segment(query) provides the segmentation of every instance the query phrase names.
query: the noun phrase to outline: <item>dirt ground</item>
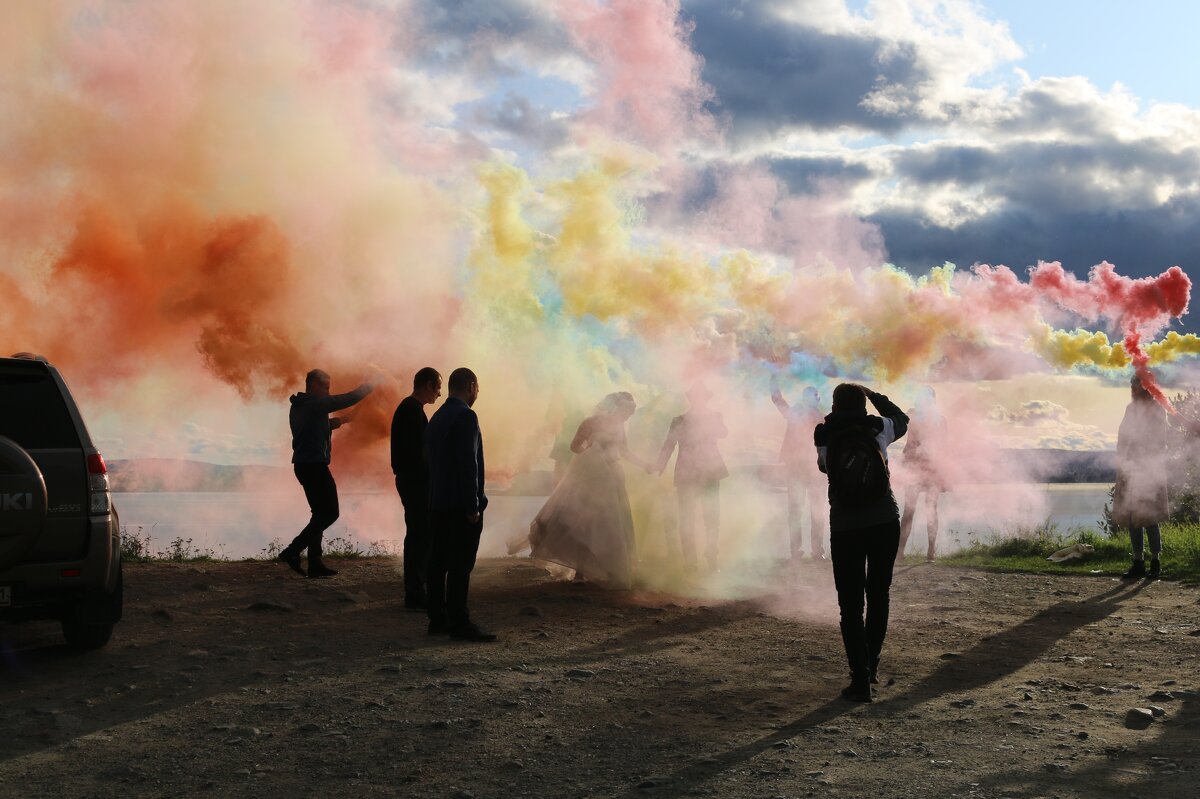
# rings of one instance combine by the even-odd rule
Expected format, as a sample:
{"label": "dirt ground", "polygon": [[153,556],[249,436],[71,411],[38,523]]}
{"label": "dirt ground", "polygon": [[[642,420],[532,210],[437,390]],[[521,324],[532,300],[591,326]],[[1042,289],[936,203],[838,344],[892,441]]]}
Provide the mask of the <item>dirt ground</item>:
{"label": "dirt ground", "polygon": [[[755,599],[730,602],[685,600],[556,582],[526,559],[481,561],[473,587],[473,614],[502,638],[490,645],[427,638],[423,616],[404,611],[394,564],[387,560],[343,561],[337,579],[305,582],[275,563],[148,564],[128,566],[126,616],[106,650],[81,656],[67,652],[53,623],[0,626],[0,796],[94,796],[733,797],[1196,797],[1200,763],[1197,590],[1166,582],[1126,585],[1109,578],[1071,578],[994,574],[924,565],[897,567],[882,686],[873,705],[854,705],[835,698],[846,679],[827,568],[813,563],[799,577],[802,589],[779,577]],[[1128,710],[1154,706],[1163,712],[1143,730],[1127,727]]]}

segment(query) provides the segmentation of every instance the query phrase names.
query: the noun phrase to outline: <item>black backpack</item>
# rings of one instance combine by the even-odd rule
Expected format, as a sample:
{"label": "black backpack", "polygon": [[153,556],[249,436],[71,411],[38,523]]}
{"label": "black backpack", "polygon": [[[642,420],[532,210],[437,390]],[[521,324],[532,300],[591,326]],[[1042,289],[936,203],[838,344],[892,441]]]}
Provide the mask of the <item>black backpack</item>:
{"label": "black backpack", "polygon": [[828,474],[831,500],[848,505],[867,503],[885,497],[890,487],[888,468],[884,455],[876,439],[877,431],[866,424],[852,424],[830,431],[826,454],[826,470]]}

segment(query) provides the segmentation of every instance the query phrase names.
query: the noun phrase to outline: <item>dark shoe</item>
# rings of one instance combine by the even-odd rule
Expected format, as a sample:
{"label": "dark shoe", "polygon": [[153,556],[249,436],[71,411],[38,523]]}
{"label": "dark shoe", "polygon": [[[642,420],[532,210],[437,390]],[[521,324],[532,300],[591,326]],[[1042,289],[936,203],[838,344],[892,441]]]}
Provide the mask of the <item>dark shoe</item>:
{"label": "dark shoe", "polygon": [[872,658],[868,666],[869,682],[870,684],[875,685],[879,684],[879,680],[877,675],[879,663],[879,658]]}
{"label": "dark shoe", "polygon": [[498,639],[496,635],[483,630],[473,623],[466,624],[449,630],[451,639],[476,642],[492,642]]}
{"label": "dark shoe", "polygon": [[1146,577],[1146,572],[1144,560],[1134,560],[1130,569],[1122,575],[1122,579],[1140,579]]}
{"label": "dark shoe", "polygon": [[428,626],[427,634],[430,636],[446,635],[450,633],[450,627],[447,621],[439,619],[431,619]]}
{"label": "dark shoe", "polygon": [[1149,570],[1146,575],[1147,579],[1158,580],[1161,576],[1161,570],[1160,561],[1157,559],[1152,559]]}
{"label": "dark shoe", "polygon": [[318,562],[316,565],[310,564],[307,576],[311,579],[332,577],[337,575],[339,571],[329,568],[322,563]]}
{"label": "dark shoe", "polygon": [[277,554],[277,560],[286,564],[294,571],[303,576],[307,576],[306,572],[301,563],[301,559],[299,553],[293,552],[286,549]]}
{"label": "dark shoe", "polygon": [[841,691],[842,698],[854,702],[868,703],[872,702],[872,694],[869,681],[865,678],[854,678],[850,684]]}
{"label": "dark shoe", "polygon": [[424,596],[418,596],[414,597],[405,597],[405,606],[406,610],[415,611],[422,611],[427,610],[428,605],[427,600]]}

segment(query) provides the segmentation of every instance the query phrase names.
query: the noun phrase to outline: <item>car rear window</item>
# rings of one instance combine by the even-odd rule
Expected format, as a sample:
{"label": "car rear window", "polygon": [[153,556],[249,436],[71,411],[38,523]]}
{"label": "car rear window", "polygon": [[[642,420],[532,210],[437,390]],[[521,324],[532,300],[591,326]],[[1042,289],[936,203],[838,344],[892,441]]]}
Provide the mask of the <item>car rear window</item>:
{"label": "car rear window", "polygon": [[80,441],[59,388],[49,373],[41,369],[34,371],[0,371],[0,434],[9,437],[26,449],[61,448],[80,447]]}

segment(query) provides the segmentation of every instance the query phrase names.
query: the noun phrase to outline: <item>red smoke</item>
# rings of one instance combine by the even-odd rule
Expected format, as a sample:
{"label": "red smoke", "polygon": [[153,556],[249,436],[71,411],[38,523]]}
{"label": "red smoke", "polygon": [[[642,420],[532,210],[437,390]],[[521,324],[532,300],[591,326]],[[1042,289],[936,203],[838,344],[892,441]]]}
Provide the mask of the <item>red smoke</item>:
{"label": "red smoke", "polygon": [[1162,330],[1171,320],[1187,313],[1190,296],[1191,281],[1179,266],[1173,266],[1156,277],[1132,278],[1117,274],[1112,264],[1103,262],[1091,268],[1087,281],[1082,281],[1064,269],[1060,262],[1041,262],[1030,270],[1030,282],[1023,285],[1007,267],[979,266],[974,273],[986,280],[997,307],[1010,308],[1039,301],[1048,301],[1089,321],[1105,318],[1116,324],[1124,335],[1124,346],[1134,365],[1134,369],[1142,384],[1165,409],[1174,411],[1148,366],[1149,359],[1139,346],[1143,336],[1151,336]]}

